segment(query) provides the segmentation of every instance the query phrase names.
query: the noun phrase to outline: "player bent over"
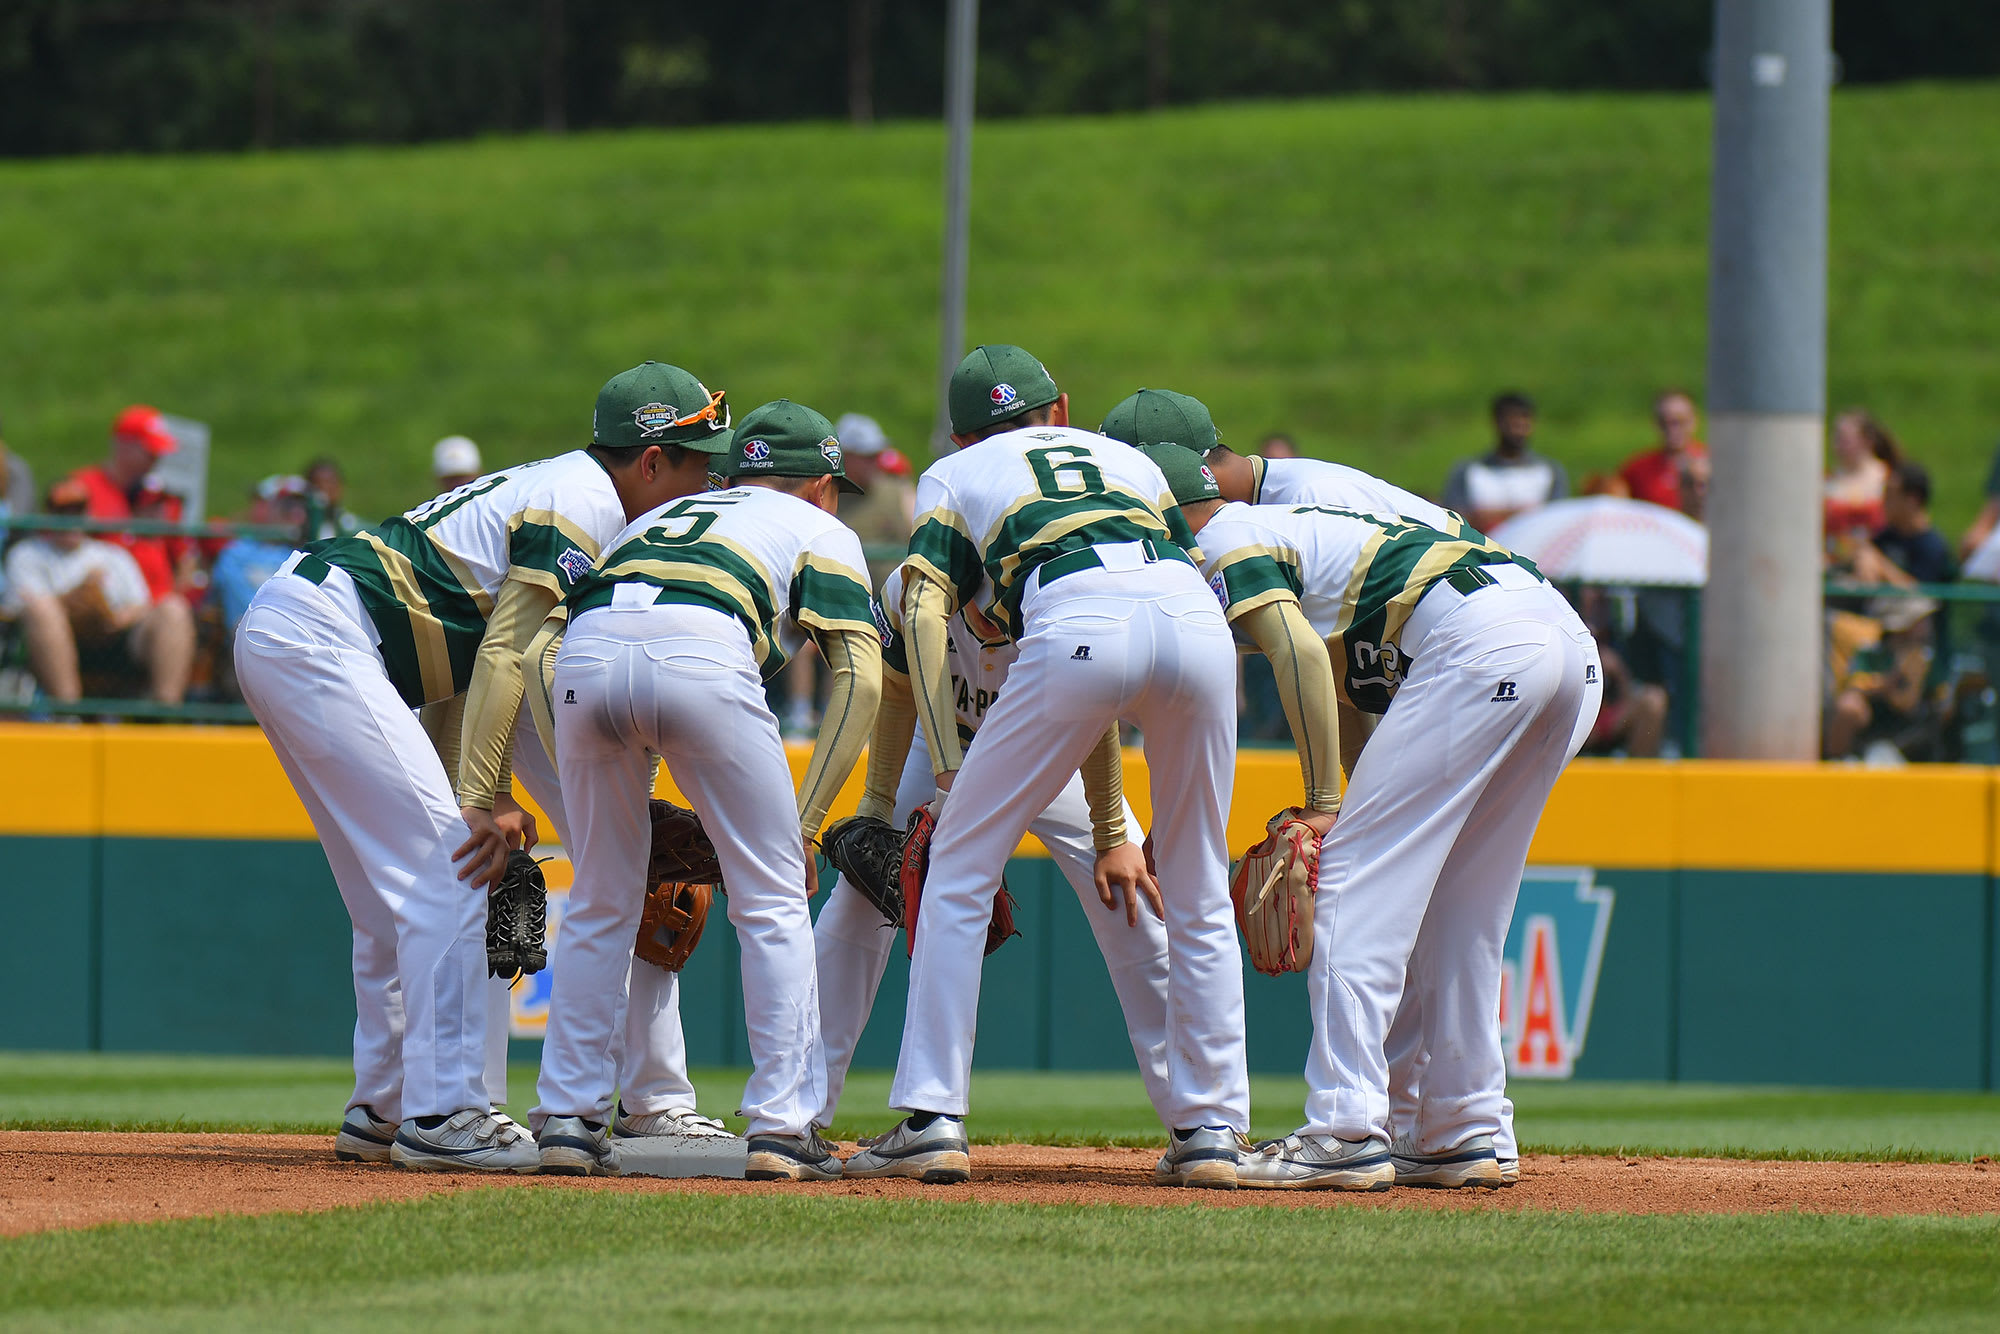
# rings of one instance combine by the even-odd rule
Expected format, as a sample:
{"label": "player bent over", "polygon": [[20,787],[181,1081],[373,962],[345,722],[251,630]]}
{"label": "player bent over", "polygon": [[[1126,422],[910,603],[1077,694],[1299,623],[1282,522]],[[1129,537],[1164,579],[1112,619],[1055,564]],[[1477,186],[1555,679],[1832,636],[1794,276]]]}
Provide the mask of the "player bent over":
{"label": "player bent over", "polygon": [[[614,379],[599,396],[597,428],[589,448],[485,476],[397,518],[296,554],[257,592],[238,627],[234,653],[243,693],[313,821],[354,926],[356,1085],[337,1146],[354,1156],[387,1157],[402,1166],[432,1170],[533,1171],[535,1148],[517,1128],[493,1119],[482,1077],[487,1021],[486,886],[500,876],[511,843],[534,841],[532,826],[509,795],[508,756],[522,692],[522,650],[543,619],[630,518],[702,484],[705,462],[670,445],[678,435],[720,433],[719,403],[687,372],[650,363]],[[467,693],[458,791],[412,709]],[[674,392],[638,397],[639,418],[607,444],[606,403],[620,387]]]}
{"label": "player bent over", "polygon": [[[1172,391],[1142,389],[1112,409],[1100,430],[1139,447],[1172,442],[1201,453],[1223,499],[1258,505],[1327,505],[1357,513],[1418,523],[1455,537],[1486,540],[1456,513],[1361,470],[1316,458],[1268,459],[1258,455],[1239,455],[1223,443],[1205,404]],[[1407,989],[1387,1038],[1394,1126],[1411,1125],[1421,1096],[1419,1086],[1427,1054],[1421,1046],[1421,1002]],[[1335,701],[1340,765],[1350,780],[1381,715],[1362,712],[1341,696]],[[1494,1141],[1505,1185],[1519,1178],[1512,1103],[1502,1097],[1501,1128]],[[1304,763],[1306,738],[1295,718],[1292,722]]]}
{"label": "player bent over", "polygon": [[[1114,904],[1099,904],[1093,877],[1096,848],[1144,838],[1121,791],[1100,825],[1092,816],[1080,777],[1072,776],[1059,795],[1029,824],[1078,895],[1108,969],[1149,1098],[1162,1116],[1167,1114],[1166,1022],[1167,938],[1158,907],[1142,912],[1134,901],[1120,917]],[[873,905],[843,878],[838,880],[814,927],[821,996],[821,1025],[827,1052],[828,1095],[818,1123],[831,1125],[855,1048],[865,1028],[896,936]],[[911,811],[931,800],[936,788],[927,745],[911,746],[915,715],[901,615],[903,574],[899,567],[883,586],[883,701],[869,749],[866,790],[856,814],[882,818],[902,829]],[[991,644],[974,632],[963,607],[950,619],[948,653],[959,742],[969,747],[1019,651],[989,626]],[[1112,764],[1120,759],[1115,747],[1107,753]]]}
{"label": "player bent over", "polygon": [[[1502,949],[1533,833],[1554,783],[1587,734],[1602,691],[1590,633],[1532,565],[1468,532],[1456,537],[1422,525],[1323,506],[1248,506],[1209,499],[1183,503],[1202,544],[1204,569],[1230,617],[1272,658],[1288,713],[1320,755],[1332,731],[1331,689],[1381,719],[1320,850],[1314,952],[1307,969],[1314,1024],[1304,1128],[1243,1160],[1242,1184],[1270,1188],[1382,1189],[1395,1182],[1449,1186],[1502,1184],[1493,1138],[1502,1130],[1505,1070],[1497,1020]],[[1406,989],[1417,1004],[1418,1043],[1428,1057],[1410,1126],[1393,1126],[1386,1041]],[[1203,489],[1198,459],[1166,465],[1184,497]],[[1325,641],[1325,659],[1307,651],[1312,639]]]}
{"label": "player bent over", "polygon": [[[568,621],[555,662],[552,693],[558,764],[573,828],[575,877],[556,953],[535,1123],[545,1171],[606,1172],[613,1072],[609,1054],[640,914],[650,845],[651,752],[659,754],[715,844],[741,949],[746,1026],[754,1068],[743,1094],[751,1179],[829,1179],[840,1176],[841,1162],[812,1126],[826,1095],[809,910],[811,842],[867,739],[880,693],[880,650],[859,538],[836,518],[838,491],[848,488],[838,443],[825,417],[781,399],[749,414],[736,429],[729,457],[730,489],[686,498],[646,515],[621,534],[556,615]],[[809,634],[833,672],[832,698],[795,809],[784,748],[763,686]]]}
{"label": "player bent over", "polygon": [[[1235,770],[1234,652],[1228,631],[1192,563],[1191,541],[1158,468],[1129,446],[1067,426],[1067,401],[1038,361],[1017,347],[979,347],[953,373],[949,402],[958,452],[935,463],[919,481],[917,526],[905,564],[904,618],[912,682],[942,801],[910,978],[908,1011],[891,1102],[910,1116],[848,1162],[848,1174],[964,1180],[970,1169],[964,1128],[984,941],[1003,865],[1023,833],[1099,746],[1116,746],[1116,723],[1127,718],[1142,727],[1153,781],[1153,814],[1168,937],[1166,1122],[1173,1136],[1157,1177],[1190,1185],[1232,1186],[1248,1113],[1241,968],[1228,896],[1225,822]],[[969,602],[1020,646],[1020,655],[973,748],[961,758],[953,714],[947,656],[949,615]],[[1139,848],[1128,842],[1099,851],[1094,874],[1102,894],[1150,883]],[[1084,778],[1094,791],[1116,766],[1089,765]]]}

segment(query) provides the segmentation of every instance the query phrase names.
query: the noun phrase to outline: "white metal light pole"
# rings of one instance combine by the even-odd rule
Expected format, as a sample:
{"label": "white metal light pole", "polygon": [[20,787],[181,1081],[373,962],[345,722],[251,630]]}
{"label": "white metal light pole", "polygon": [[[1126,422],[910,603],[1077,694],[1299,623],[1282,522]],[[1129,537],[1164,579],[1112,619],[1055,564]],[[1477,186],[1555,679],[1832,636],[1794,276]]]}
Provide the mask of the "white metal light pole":
{"label": "white metal light pole", "polygon": [[1825,386],[1830,0],[1717,0],[1715,9],[1714,128],[1707,378],[1713,458],[1706,513],[1711,535],[1710,573],[1702,604],[1701,748],[1707,757],[1811,760],[1819,755],[1822,639],[1821,480]]}
{"label": "white metal light pole", "polygon": [[970,167],[977,47],[978,0],[950,0],[947,20],[945,106],[948,140],[945,176],[945,211],[941,283],[938,393],[932,445],[934,455],[951,451],[948,394],[950,376],[965,353],[966,296],[968,271]]}

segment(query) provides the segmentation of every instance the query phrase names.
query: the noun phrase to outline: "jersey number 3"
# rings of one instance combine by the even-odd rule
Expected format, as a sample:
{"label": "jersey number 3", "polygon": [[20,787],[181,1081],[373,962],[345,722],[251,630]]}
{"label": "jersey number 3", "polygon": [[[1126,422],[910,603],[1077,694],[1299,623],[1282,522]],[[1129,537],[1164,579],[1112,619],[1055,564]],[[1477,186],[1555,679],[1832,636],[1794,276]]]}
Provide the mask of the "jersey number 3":
{"label": "jersey number 3", "polygon": [[[1025,457],[1034,473],[1041,494],[1048,499],[1065,499],[1104,493],[1105,487],[1101,471],[1085,448],[1060,446],[1034,449],[1026,452]],[[1066,485],[1064,475],[1069,474],[1070,483]]]}

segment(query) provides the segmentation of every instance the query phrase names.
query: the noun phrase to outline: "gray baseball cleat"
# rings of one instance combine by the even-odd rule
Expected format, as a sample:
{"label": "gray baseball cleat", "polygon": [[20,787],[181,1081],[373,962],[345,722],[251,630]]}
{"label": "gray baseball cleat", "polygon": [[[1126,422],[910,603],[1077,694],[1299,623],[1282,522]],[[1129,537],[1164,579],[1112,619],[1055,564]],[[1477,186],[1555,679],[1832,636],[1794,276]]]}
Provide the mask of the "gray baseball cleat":
{"label": "gray baseball cleat", "polygon": [[1205,1126],[1187,1130],[1172,1130],[1166,1153],[1158,1160],[1153,1178],[1156,1185],[1219,1189],[1236,1189],[1239,1158],[1254,1150],[1243,1136],[1227,1126]]}
{"label": "gray baseball cleat", "polygon": [[603,1125],[581,1117],[550,1116],[543,1123],[537,1142],[541,1174],[572,1176],[614,1175],[609,1137]]}
{"label": "gray baseball cleat", "polygon": [[1280,1140],[1266,1142],[1240,1160],[1236,1169],[1239,1186],[1257,1189],[1330,1189],[1373,1192],[1390,1189],[1397,1180],[1388,1147],[1374,1138],[1350,1141],[1327,1135],[1299,1132]]}
{"label": "gray baseball cleat", "polygon": [[1518,1156],[1510,1158],[1498,1158],[1501,1176],[1500,1186],[1509,1187],[1516,1185],[1520,1178],[1520,1160]]}
{"label": "gray baseball cleat", "polygon": [[748,1137],[745,1179],[823,1181],[839,1179],[843,1173],[843,1165],[831,1144],[810,1127],[804,1135],[761,1134]]}
{"label": "gray baseball cleat", "polygon": [[734,1138],[721,1120],[704,1116],[691,1106],[675,1106],[660,1112],[637,1114],[628,1113],[620,1102],[610,1131],[615,1138],[641,1138],[675,1136],[705,1138]]}
{"label": "gray baseball cleat", "polygon": [[[1413,1140],[1399,1136],[1391,1150],[1396,1185],[1450,1189],[1471,1188],[1499,1188],[1507,1183],[1490,1135],[1472,1136],[1453,1149],[1434,1154],[1417,1153]],[[1517,1158],[1514,1162],[1518,1177]]]}
{"label": "gray baseball cleat", "polygon": [[846,1176],[868,1178],[901,1177],[918,1179],[926,1184],[956,1184],[970,1180],[969,1147],[962,1119],[938,1114],[923,1130],[913,1129],[908,1118],[863,1148],[846,1162]]}
{"label": "gray baseball cleat", "polygon": [[535,1142],[517,1124],[497,1122],[486,1109],[464,1109],[426,1128],[415,1118],[404,1120],[391,1146],[391,1160],[405,1169],[446,1172],[533,1173],[540,1169],[540,1157]]}
{"label": "gray baseball cleat", "polygon": [[396,1123],[379,1119],[367,1105],[357,1105],[347,1109],[335,1140],[335,1158],[343,1162],[390,1163],[391,1147],[397,1131]]}

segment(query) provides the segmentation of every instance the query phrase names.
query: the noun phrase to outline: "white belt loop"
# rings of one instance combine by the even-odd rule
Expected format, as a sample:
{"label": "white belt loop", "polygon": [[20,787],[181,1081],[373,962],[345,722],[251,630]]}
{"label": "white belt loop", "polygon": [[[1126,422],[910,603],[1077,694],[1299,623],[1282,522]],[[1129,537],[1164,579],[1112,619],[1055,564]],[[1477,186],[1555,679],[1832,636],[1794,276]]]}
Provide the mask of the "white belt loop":
{"label": "white belt loop", "polygon": [[634,581],[617,583],[613,587],[609,608],[618,611],[631,611],[648,609],[655,605],[662,590],[657,586],[643,582]]}

